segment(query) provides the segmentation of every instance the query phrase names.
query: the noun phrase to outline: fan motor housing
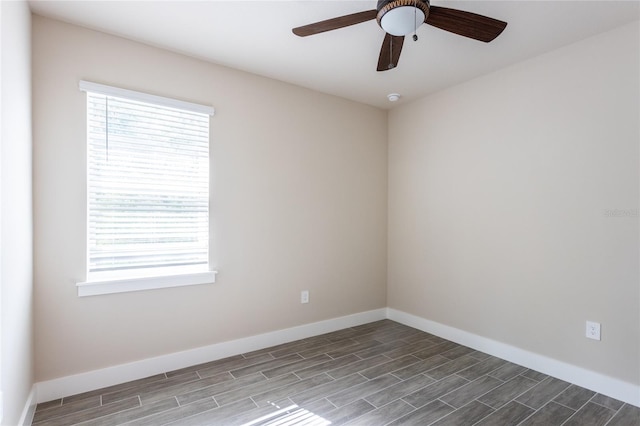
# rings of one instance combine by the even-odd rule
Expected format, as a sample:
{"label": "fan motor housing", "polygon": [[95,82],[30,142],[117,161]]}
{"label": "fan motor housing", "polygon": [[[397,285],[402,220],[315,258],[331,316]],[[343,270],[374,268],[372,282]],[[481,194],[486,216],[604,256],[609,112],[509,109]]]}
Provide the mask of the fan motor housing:
{"label": "fan motor housing", "polygon": [[415,7],[421,10],[425,14],[425,19],[428,18],[430,5],[429,0],[380,0],[377,2],[377,6],[376,10],[378,11],[376,19],[379,26],[382,27],[381,22],[382,19],[386,13],[398,7]]}

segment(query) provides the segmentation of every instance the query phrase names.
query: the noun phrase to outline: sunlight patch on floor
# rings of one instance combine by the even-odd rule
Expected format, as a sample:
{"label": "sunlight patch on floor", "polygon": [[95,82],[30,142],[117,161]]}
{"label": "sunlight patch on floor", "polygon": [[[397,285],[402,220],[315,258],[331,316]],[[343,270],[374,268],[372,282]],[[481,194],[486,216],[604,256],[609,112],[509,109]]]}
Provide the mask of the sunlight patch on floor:
{"label": "sunlight patch on floor", "polygon": [[[323,426],[330,425],[331,422],[305,409],[294,404],[243,424],[242,426],[251,426],[259,424],[266,426]],[[279,408],[276,404],[271,403],[274,407]]]}

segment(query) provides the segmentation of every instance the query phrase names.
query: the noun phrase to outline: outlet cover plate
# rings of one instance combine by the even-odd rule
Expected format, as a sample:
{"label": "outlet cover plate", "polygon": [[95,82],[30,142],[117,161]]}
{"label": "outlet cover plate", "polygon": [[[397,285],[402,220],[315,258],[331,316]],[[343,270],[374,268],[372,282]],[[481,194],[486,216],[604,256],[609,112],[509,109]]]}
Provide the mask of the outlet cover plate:
{"label": "outlet cover plate", "polygon": [[587,338],[600,341],[601,339],[601,324],[596,322],[588,321],[586,323],[586,336]]}

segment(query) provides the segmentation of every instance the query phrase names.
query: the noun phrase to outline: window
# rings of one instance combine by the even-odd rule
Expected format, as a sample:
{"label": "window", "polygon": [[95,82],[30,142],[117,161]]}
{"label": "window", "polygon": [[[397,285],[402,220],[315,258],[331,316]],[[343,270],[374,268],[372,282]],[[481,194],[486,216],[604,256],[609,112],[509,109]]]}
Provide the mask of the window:
{"label": "window", "polygon": [[210,270],[209,259],[209,121],[213,108],[82,81],[80,87],[87,96],[87,282],[78,284],[79,296],[213,282],[215,273]]}

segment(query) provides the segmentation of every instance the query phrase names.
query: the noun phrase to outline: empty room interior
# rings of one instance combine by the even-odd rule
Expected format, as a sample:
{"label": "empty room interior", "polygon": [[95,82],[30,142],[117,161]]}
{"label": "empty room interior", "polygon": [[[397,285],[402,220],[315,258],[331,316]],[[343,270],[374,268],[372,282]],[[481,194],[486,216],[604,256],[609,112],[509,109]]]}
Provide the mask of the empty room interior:
{"label": "empty room interior", "polygon": [[[169,1],[164,2],[0,1],[0,207],[0,413],[2,425],[129,424],[279,424],[640,425],[640,3],[636,1],[381,1]],[[206,132],[201,148],[198,178],[172,177],[175,169],[158,170],[156,187],[185,185],[179,197],[201,184],[199,261],[163,275],[141,272],[99,252],[121,240],[99,241],[94,179],[118,161],[117,109],[120,98],[196,111]],[[415,29],[391,36],[384,17],[408,8]],[[319,30],[313,24],[343,16],[353,22]],[[94,159],[94,139],[105,144],[104,161]],[[495,31],[490,42],[473,32],[477,26]],[[95,109],[105,112],[105,123],[92,125]],[[144,207],[119,207],[122,214],[134,214]],[[153,120],[141,112],[136,118],[147,124]],[[99,125],[105,135],[91,133]]]}

